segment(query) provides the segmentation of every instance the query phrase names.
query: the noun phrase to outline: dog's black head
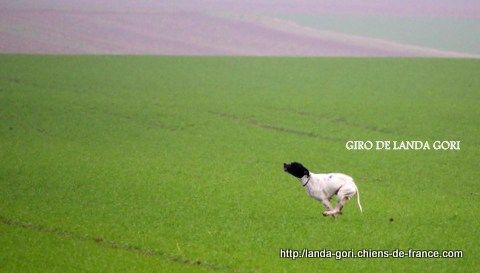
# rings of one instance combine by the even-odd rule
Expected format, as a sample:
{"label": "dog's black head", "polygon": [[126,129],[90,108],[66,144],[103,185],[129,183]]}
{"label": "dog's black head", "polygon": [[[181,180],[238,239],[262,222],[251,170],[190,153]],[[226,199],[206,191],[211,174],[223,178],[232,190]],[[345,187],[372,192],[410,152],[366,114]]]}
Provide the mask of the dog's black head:
{"label": "dog's black head", "polygon": [[301,164],[297,162],[293,162],[289,164],[285,163],[284,164],[284,171],[289,173],[294,176],[298,178],[301,178],[306,175],[309,176],[309,172],[307,168],[306,168]]}

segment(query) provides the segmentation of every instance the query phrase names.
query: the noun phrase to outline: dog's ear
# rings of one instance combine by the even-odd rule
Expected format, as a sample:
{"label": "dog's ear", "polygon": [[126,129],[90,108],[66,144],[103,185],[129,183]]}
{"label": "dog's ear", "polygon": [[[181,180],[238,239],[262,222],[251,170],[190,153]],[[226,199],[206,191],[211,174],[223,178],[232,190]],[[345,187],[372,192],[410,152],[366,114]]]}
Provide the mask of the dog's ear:
{"label": "dog's ear", "polygon": [[305,175],[309,176],[309,172],[306,168],[304,171],[304,175]]}

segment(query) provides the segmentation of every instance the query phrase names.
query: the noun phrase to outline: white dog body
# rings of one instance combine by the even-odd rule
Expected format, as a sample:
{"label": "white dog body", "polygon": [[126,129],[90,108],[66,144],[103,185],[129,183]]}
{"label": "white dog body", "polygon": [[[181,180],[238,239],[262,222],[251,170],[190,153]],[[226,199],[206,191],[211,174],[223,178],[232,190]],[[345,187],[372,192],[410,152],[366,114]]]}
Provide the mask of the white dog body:
{"label": "white dog body", "polygon": [[[298,178],[303,187],[305,187],[309,195],[322,203],[326,209],[322,215],[335,217],[336,215],[341,214],[341,211],[346,202],[356,194],[357,196],[357,203],[361,212],[363,211],[360,201],[359,191],[352,177],[341,173],[316,174],[311,172],[301,164],[297,162],[293,162],[289,164],[284,163],[284,171]],[[334,195],[337,195],[337,203],[334,209],[330,202]]]}
{"label": "white dog body", "polygon": [[[363,211],[359,198],[359,192],[354,182],[353,178],[347,175],[340,173],[316,174],[310,172],[309,176],[306,175],[299,179],[300,181],[305,187],[310,196],[320,201],[324,205],[327,210],[324,214],[330,215],[339,213],[344,204],[357,193],[357,202],[360,210]],[[334,195],[337,195],[337,206],[334,210],[332,210],[332,206],[330,202]]]}
{"label": "white dog body", "polygon": [[356,188],[352,178],[346,175],[338,173],[324,174],[320,174],[310,173],[310,177],[306,176],[302,177],[300,181],[305,187],[310,196],[320,201],[326,199],[331,199],[340,189],[344,189],[344,191],[347,191],[346,194],[354,195]]}

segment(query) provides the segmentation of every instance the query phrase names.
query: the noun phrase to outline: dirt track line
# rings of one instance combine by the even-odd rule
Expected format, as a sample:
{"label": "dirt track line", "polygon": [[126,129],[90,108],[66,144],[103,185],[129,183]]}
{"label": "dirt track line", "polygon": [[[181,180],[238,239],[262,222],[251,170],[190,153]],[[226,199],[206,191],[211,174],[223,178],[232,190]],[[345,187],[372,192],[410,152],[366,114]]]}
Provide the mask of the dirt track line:
{"label": "dirt track line", "polygon": [[312,132],[308,132],[299,130],[276,126],[264,123],[259,122],[259,121],[252,118],[242,118],[232,114],[212,111],[207,112],[211,114],[223,118],[237,121],[254,127],[263,129],[273,131],[291,134],[295,135],[308,137],[320,139],[335,142],[344,142],[345,139],[338,138],[325,136],[317,134]]}
{"label": "dirt track line", "polygon": [[0,81],[4,81],[10,83],[20,85],[31,86],[38,87],[39,85],[31,83],[26,82],[18,78],[8,77],[0,77]]}
{"label": "dirt track line", "polygon": [[[136,119],[135,116],[131,116],[127,114],[122,113],[104,109],[97,107],[89,106],[91,107],[85,108],[98,114],[102,114],[118,119],[132,123],[138,124],[148,128],[156,128],[173,132],[178,131],[184,130],[187,126],[180,127],[180,126],[175,127],[173,126],[169,126],[162,122],[157,119],[154,121],[145,120],[141,119]],[[188,125],[191,126],[193,125]]]}
{"label": "dirt track line", "polygon": [[148,257],[155,257],[164,259],[172,262],[195,267],[201,267],[212,271],[235,272],[241,273],[246,272],[223,265],[213,264],[198,260],[194,260],[179,256],[170,255],[158,250],[147,248],[142,248],[142,247],[126,243],[109,240],[103,239],[105,238],[81,234],[77,234],[72,232],[53,227],[49,227],[7,218],[0,215],[0,223],[9,226],[22,228],[41,233],[53,235],[67,239],[80,241],[91,242],[106,248],[112,249],[116,249],[133,253]]}
{"label": "dirt track line", "polygon": [[268,108],[281,113],[295,114],[296,115],[311,118],[317,120],[322,120],[333,123],[340,124],[351,127],[353,127],[367,131],[372,132],[387,134],[394,134],[393,130],[386,128],[381,128],[373,125],[369,125],[361,124],[349,121],[342,117],[335,116],[331,115],[323,115],[315,114],[310,112],[293,110],[289,108],[273,107],[269,107],[261,106],[264,108]]}

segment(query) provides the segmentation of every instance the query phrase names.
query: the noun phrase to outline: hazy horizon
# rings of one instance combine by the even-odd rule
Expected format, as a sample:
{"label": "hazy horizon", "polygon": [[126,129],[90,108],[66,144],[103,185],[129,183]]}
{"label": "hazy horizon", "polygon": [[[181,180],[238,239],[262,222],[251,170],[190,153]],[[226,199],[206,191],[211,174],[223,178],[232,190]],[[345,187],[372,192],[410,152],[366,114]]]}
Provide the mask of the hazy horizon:
{"label": "hazy horizon", "polygon": [[480,54],[480,1],[401,1],[393,0],[371,1],[319,1],[307,0],[294,2],[285,0],[275,1],[178,1],[167,3],[157,3],[149,1],[114,1],[110,0],[64,1],[43,0],[37,1],[28,0],[0,4],[0,53],[86,54],[143,54],[166,55],[225,55],[284,56],[406,56],[479,58]]}

